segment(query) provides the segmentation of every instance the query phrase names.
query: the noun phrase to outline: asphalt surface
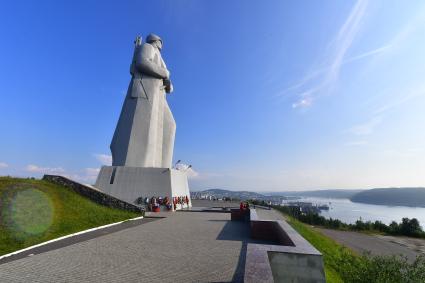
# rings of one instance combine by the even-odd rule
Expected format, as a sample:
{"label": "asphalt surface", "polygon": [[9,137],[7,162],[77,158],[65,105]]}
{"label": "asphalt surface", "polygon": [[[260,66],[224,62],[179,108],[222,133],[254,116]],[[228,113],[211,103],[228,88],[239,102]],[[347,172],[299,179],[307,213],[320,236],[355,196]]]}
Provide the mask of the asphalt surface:
{"label": "asphalt surface", "polygon": [[[369,251],[373,255],[399,255],[407,257],[410,262],[414,261],[417,256],[421,254],[421,253],[413,248],[394,241],[399,237],[391,237],[375,235],[369,235],[367,234],[349,231],[342,231],[319,228],[315,228],[325,235],[333,239],[337,242],[361,254]],[[399,240],[403,239],[409,241],[409,239],[399,238]],[[418,239],[411,239],[411,240],[415,241]]]}

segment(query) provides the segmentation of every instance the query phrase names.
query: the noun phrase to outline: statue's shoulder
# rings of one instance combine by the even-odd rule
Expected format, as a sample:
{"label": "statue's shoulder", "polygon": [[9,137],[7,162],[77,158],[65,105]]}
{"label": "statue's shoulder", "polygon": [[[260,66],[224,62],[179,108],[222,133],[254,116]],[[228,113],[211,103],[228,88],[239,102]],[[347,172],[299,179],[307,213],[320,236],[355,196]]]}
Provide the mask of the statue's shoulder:
{"label": "statue's shoulder", "polygon": [[155,50],[155,48],[149,43],[143,43],[141,47],[143,53],[144,52],[154,52]]}

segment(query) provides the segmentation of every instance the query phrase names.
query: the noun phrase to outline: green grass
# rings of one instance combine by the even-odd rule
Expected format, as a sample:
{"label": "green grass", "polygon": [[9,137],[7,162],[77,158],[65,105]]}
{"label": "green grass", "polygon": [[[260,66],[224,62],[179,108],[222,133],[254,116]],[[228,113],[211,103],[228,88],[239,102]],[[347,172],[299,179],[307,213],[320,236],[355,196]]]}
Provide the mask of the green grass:
{"label": "green grass", "polygon": [[380,282],[384,283],[391,282],[398,282],[402,283],[409,282],[425,282],[425,257],[421,256],[417,257],[413,263],[408,263],[407,258],[396,256],[373,256],[366,254],[360,255],[347,248],[342,246],[313,228],[285,214],[288,223],[308,241],[322,253],[325,267],[326,282],[352,282],[361,283]]}
{"label": "green grass", "polygon": [[307,225],[302,223],[294,218],[286,215],[288,222],[294,229],[317,249],[322,253],[325,267],[326,282],[343,282],[338,272],[338,263],[340,258],[345,256],[346,254],[351,252],[348,249],[343,247],[331,239],[325,236]]}
{"label": "green grass", "polygon": [[4,177],[0,177],[0,255],[6,254],[36,244],[80,231],[140,216],[140,214],[132,212],[111,208],[97,204],[61,186],[46,181]]}

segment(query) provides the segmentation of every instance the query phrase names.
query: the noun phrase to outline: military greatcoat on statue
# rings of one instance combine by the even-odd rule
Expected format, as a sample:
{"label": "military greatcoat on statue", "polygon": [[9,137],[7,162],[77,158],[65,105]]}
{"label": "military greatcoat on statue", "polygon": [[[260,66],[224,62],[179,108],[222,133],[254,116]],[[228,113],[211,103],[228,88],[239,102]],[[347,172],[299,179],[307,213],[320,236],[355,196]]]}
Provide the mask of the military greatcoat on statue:
{"label": "military greatcoat on statue", "polygon": [[172,92],[172,85],[169,79],[169,72],[161,56],[162,40],[157,36],[152,34],[147,37],[147,42],[142,44],[140,36],[136,39],[134,52],[130,72],[132,76],[116,129],[110,146],[112,154],[113,166],[144,167],[154,167],[171,168],[172,159],[176,125],[166,99],[166,93]]}

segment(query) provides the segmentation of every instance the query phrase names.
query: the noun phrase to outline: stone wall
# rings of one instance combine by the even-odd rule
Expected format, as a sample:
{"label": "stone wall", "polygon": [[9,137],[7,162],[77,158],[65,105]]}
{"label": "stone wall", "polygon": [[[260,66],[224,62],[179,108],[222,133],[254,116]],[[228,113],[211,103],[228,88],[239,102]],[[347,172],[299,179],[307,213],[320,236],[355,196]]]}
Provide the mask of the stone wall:
{"label": "stone wall", "polygon": [[88,186],[84,185],[62,176],[56,175],[44,175],[42,179],[65,187],[66,188],[70,189],[78,194],[83,196],[93,201],[94,202],[108,207],[120,209],[136,212],[142,212],[141,208],[137,206],[123,201]]}

